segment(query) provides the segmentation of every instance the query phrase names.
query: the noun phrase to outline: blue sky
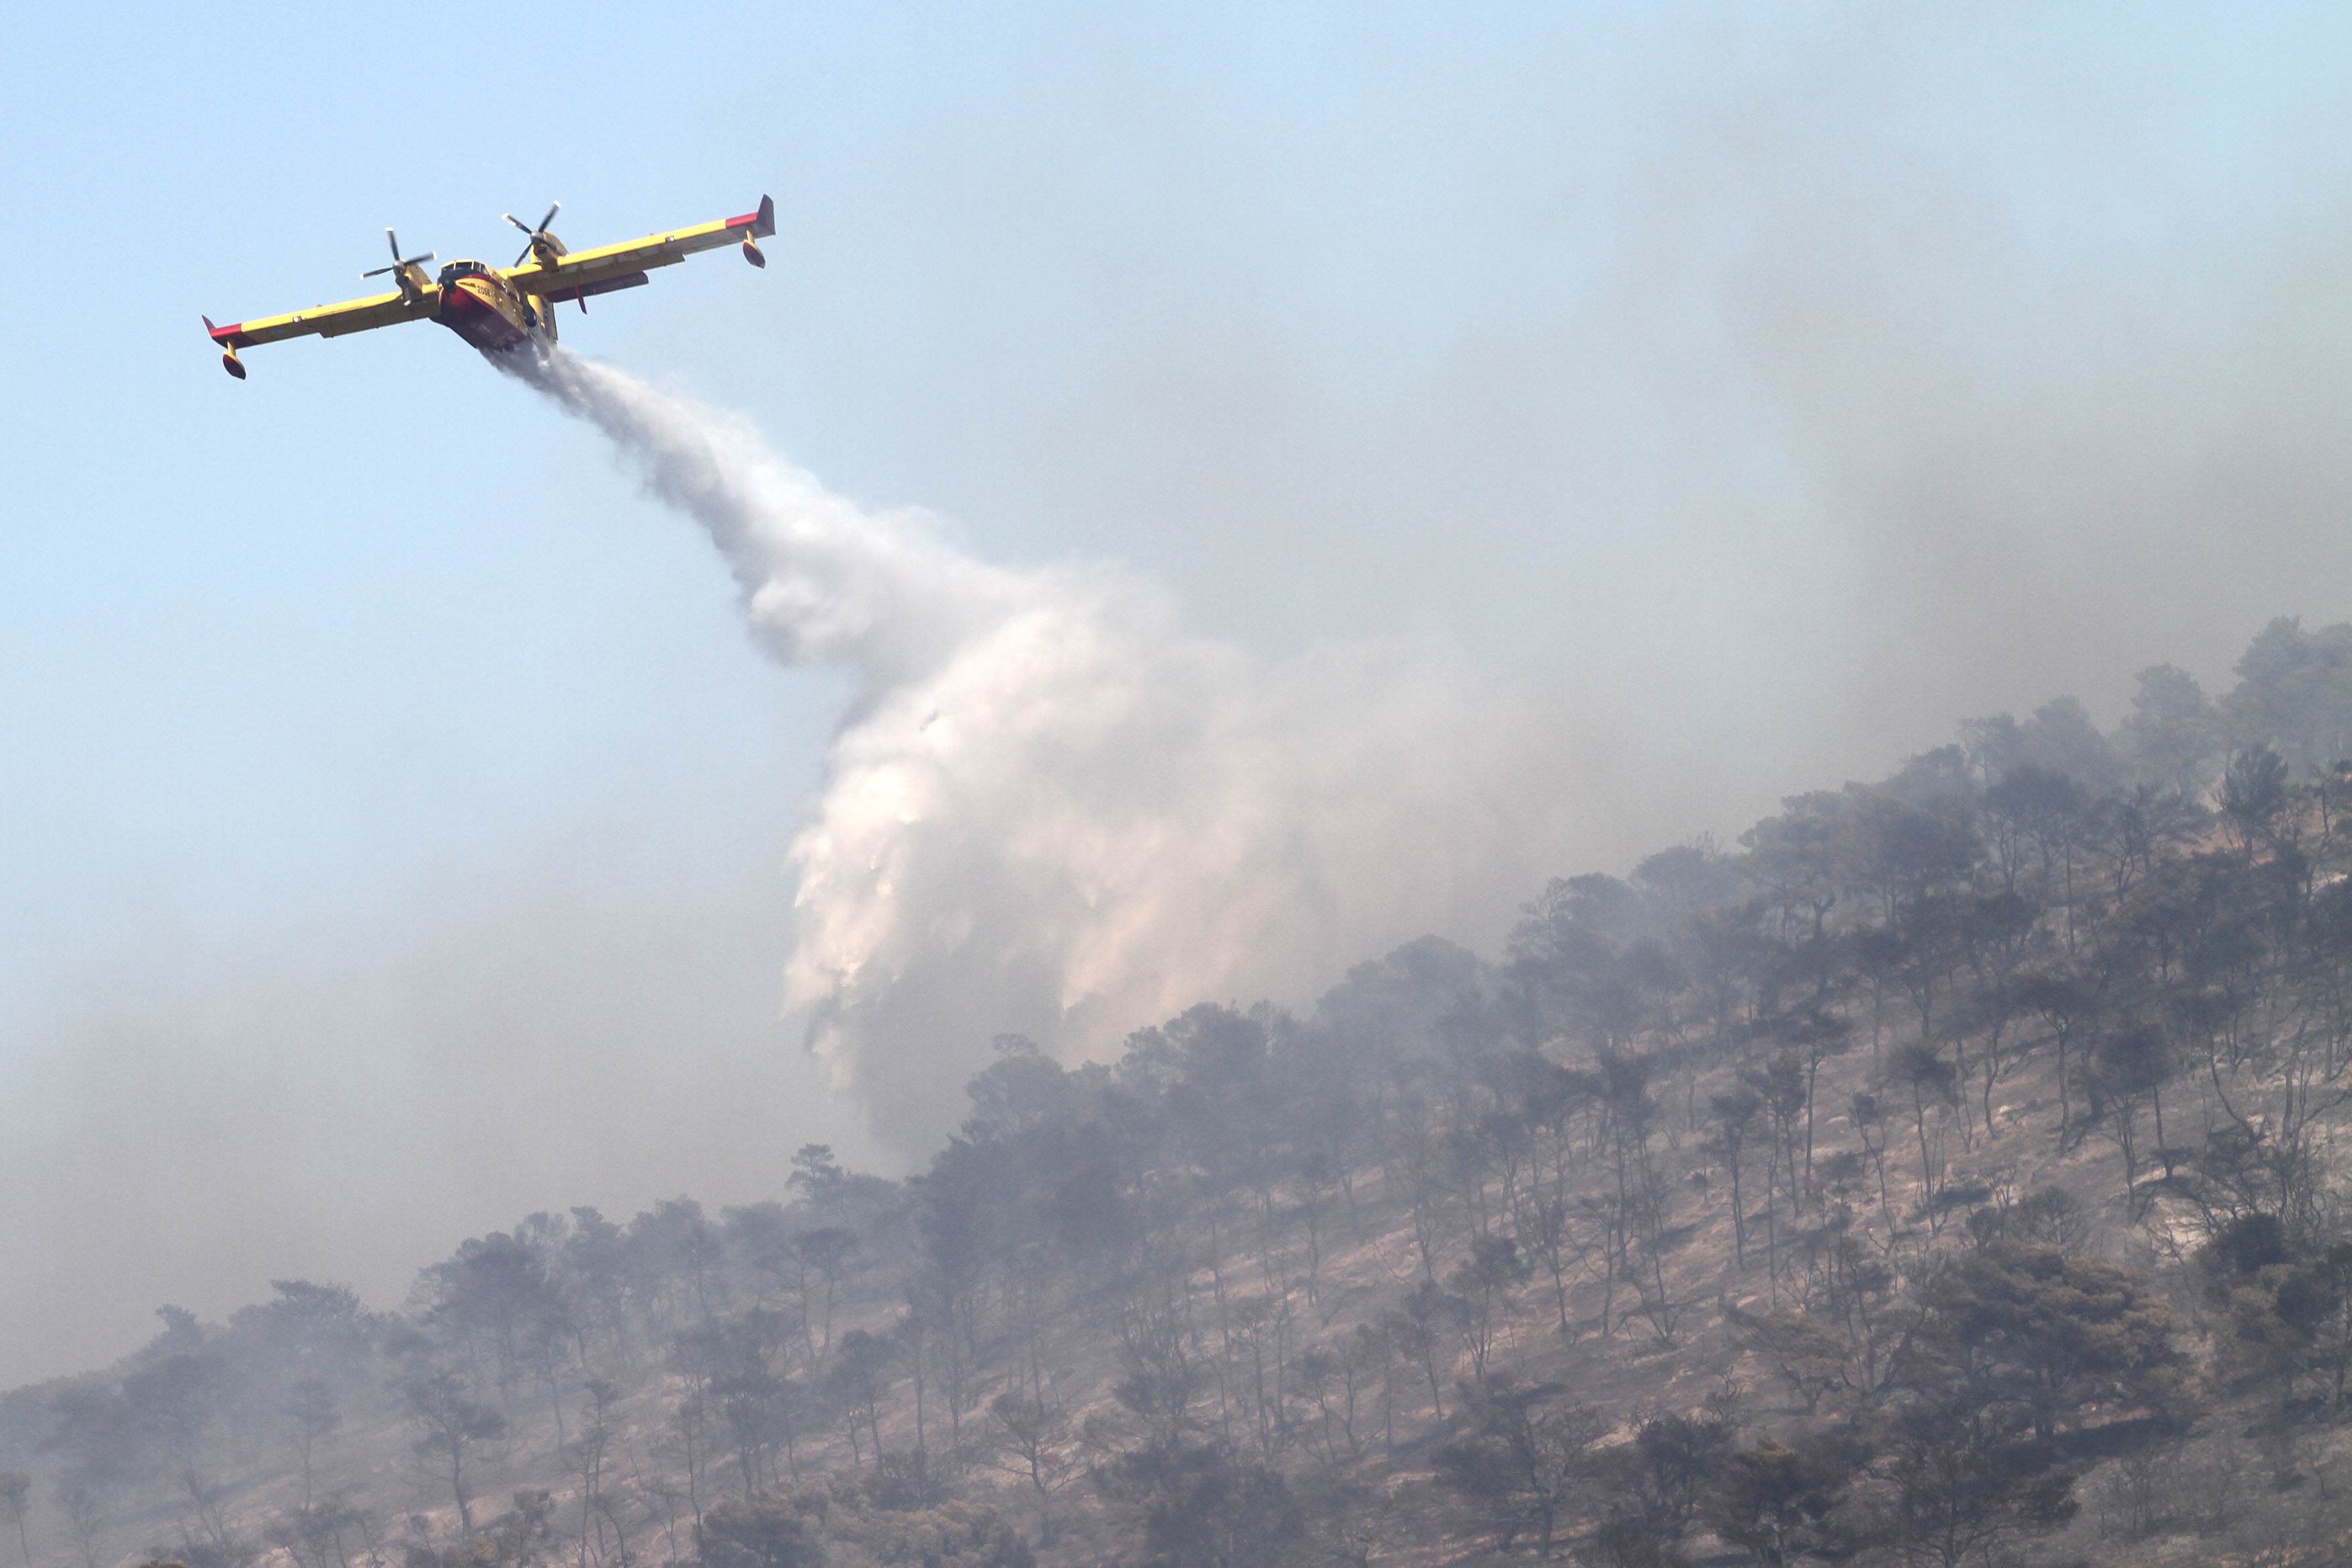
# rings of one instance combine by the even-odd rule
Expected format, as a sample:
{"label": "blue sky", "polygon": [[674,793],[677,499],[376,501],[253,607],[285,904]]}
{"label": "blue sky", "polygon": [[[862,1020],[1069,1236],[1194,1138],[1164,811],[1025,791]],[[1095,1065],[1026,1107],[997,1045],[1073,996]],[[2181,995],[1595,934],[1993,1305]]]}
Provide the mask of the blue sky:
{"label": "blue sky", "polygon": [[1735,833],[1784,792],[1883,770],[1969,715],[2077,690],[2112,718],[2138,666],[2171,658],[2213,682],[2268,614],[2352,615],[2341,412],[2352,360],[2346,14],[2317,6],[740,6],[587,7],[519,32],[495,13],[243,5],[41,7],[17,20],[0,75],[0,210],[10,306],[0,392],[0,1147],[36,1217],[0,1220],[21,1284],[1,1289],[0,1381],[123,1349],[163,1299],[219,1311],[288,1272],[354,1279],[379,1300],[455,1239],[551,1204],[766,1196],[803,1136],[867,1152],[855,1107],[828,1104],[772,1005],[790,925],[781,863],[842,697],[828,675],[765,665],[740,632],[724,573],[692,531],[640,499],[595,443],[429,325],[253,350],[245,384],[223,375],[199,326],[358,294],[391,224],[409,247],[509,262],[519,240],[499,217],[565,202],[556,228],[575,247],[741,211],[772,192],[781,223],[764,274],[719,253],[563,320],[569,344],[742,413],[842,492],[930,509],[989,559],[1111,558],[1171,586],[1199,627],[1278,654],[1323,637],[1431,630],[1614,738],[1593,774],[1592,861],[1610,865],[1695,830]]}

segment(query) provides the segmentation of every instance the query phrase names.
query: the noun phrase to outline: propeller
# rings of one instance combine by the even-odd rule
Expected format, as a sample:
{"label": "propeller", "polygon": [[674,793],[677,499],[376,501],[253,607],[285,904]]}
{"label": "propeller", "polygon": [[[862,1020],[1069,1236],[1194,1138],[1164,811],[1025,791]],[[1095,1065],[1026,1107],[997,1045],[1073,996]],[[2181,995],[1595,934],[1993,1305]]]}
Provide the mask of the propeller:
{"label": "propeller", "polygon": [[560,202],[552,204],[535,229],[509,214],[502,215],[506,220],[529,237],[529,242],[514,264],[519,267],[532,255],[542,240],[552,240],[547,232],[548,226],[560,210]]}
{"label": "propeller", "polygon": [[400,268],[436,259],[436,253],[428,252],[409,258],[401,257],[395,232],[387,227],[386,234],[394,261],[391,266],[364,272],[362,278],[371,278],[394,272]]}

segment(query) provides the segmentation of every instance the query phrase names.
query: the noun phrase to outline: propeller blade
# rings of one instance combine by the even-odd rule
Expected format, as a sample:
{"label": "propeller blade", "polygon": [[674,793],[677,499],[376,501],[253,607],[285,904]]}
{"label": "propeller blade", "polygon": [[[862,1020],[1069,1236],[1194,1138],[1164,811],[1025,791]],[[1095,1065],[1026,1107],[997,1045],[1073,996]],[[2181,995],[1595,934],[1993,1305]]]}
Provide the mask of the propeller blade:
{"label": "propeller blade", "polygon": [[404,266],[417,265],[435,259],[437,253],[427,252],[413,258],[404,258],[399,264]]}
{"label": "propeller blade", "polygon": [[397,263],[399,257],[399,248],[396,238],[396,235],[393,229],[388,227],[386,231],[390,252]]}
{"label": "propeller blade", "polygon": [[526,259],[532,255],[532,247],[527,243],[524,250],[520,254],[512,266],[520,267]]}
{"label": "propeller blade", "polygon": [[386,274],[394,271],[394,268],[387,267],[368,271],[362,273],[362,278],[371,278]]}
{"label": "propeller blade", "polygon": [[538,226],[539,232],[543,232],[560,210],[560,203],[551,203],[551,206]]}
{"label": "propeller blade", "polygon": [[531,234],[531,229],[509,213],[502,215],[509,223],[526,234]]}

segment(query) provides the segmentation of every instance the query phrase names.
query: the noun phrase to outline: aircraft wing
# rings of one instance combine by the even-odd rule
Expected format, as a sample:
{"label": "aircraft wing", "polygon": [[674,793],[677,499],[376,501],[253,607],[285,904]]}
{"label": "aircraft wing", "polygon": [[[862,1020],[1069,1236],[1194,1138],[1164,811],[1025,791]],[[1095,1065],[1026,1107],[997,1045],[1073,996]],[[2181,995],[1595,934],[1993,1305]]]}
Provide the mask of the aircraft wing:
{"label": "aircraft wing", "polygon": [[432,320],[438,289],[429,289],[414,303],[396,291],[288,314],[255,319],[226,326],[206,325],[213,341],[229,350],[311,334],[331,337],[396,324],[412,320]]}
{"label": "aircraft wing", "polygon": [[641,275],[652,268],[674,264],[697,252],[774,234],[773,202],[764,195],[757,212],[566,255],[551,267],[537,262],[503,272],[505,279],[520,290],[552,300],[569,300],[576,290],[593,294],[604,291],[602,286],[629,287],[618,279],[643,280]]}

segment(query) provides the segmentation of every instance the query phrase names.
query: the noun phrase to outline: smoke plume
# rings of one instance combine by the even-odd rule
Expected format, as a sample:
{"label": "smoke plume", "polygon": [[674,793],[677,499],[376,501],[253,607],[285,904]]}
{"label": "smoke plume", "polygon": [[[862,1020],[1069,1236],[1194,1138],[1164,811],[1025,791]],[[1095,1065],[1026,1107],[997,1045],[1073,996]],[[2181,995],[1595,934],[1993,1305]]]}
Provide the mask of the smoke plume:
{"label": "smoke plume", "polygon": [[798,904],[786,1006],[806,1012],[810,1044],[892,1142],[919,1150],[958,1120],[961,1083],[997,1033],[1024,1033],[1067,1060],[1106,1051],[1130,1030],[1200,1001],[1302,997],[1381,946],[1433,929],[1487,939],[1548,864],[1559,792],[1525,700],[1491,690],[1449,646],[1423,638],[1325,644],[1280,661],[1186,633],[1166,595],[1115,569],[1065,564],[1017,571],[972,559],[920,513],[866,511],[777,456],[740,420],[661,393],[614,368],[558,351],[521,374],[608,436],[659,499],[699,521],[731,567],[753,635],[776,659],[847,671],[856,696],[832,745],[823,792],[789,850]]}

